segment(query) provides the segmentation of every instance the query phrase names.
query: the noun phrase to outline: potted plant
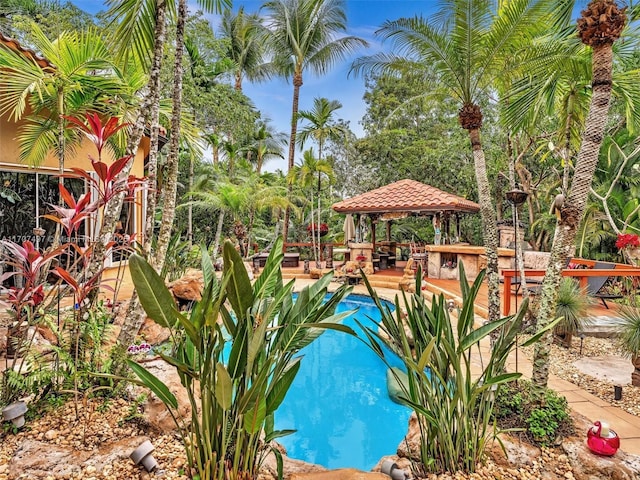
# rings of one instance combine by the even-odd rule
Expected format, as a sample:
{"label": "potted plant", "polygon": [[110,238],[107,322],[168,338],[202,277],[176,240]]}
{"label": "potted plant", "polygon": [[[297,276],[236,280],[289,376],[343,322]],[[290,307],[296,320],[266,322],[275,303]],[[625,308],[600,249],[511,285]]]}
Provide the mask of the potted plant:
{"label": "potted plant", "polygon": [[640,309],[633,307],[626,307],[621,310],[621,317],[622,321],[618,330],[620,347],[631,356],[631,361],[634,366],[634,370],[632,373],[632,384],[635,386],[640,386]]}

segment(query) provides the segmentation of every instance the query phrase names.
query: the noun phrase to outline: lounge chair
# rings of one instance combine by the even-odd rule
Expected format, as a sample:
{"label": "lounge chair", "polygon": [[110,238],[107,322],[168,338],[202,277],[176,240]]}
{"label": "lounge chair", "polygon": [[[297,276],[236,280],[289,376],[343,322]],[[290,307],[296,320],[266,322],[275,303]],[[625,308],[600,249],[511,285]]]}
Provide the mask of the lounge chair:
{"label": "lounge chair", "polygon": [[[605,308],[609,309],[606,300],[610,300],[622,298],[622,295],[609,293],[600,291],[608,280],[609,276],[596,276],[594,277],[587,277],[587,292],[589,296],[600,299]],[[593,269],[615,269],[615,264],[604,262],[595,262]]]}

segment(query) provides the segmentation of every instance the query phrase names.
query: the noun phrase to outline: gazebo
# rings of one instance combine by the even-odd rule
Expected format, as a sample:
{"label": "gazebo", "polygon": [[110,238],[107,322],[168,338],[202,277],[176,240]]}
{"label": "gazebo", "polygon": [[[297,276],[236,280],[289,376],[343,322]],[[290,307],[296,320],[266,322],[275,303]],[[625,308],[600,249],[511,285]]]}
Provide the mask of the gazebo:
{"label": "gazebo", "polygon": [[460,214],[478,213],[481,207],[476,203],[461,197],[411,179],[404,179],[339,202],[332,206],[335,212],[355,215],[358,223],[362,216],[367,216],[371,221],[373,251],[375,250],[376,224],[381,220],[386,222],[386,240],[390,242],[391,221],[413,215],[432,217],[434,224],[446,233],[450,232],[451,222],[455,217],[456,227],[456,232],[459,232]]}

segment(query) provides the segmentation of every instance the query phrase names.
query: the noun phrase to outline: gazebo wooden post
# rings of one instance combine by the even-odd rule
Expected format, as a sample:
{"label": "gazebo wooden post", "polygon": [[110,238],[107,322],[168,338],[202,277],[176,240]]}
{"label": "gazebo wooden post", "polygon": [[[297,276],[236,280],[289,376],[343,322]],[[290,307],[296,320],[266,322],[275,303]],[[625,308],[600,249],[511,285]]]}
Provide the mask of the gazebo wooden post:
{"label": "gazebo wooden post", "polygon": [[375,252],[376,250],[376,223],[373,216],[370,216],[371,226],[371,230],[373,250],[371,251]]}
{"label": "gazebo wooden post", "polygon": [[391,225],[392,221],[390,220],[386,222],[386,241],[389,242],[391,241]]}

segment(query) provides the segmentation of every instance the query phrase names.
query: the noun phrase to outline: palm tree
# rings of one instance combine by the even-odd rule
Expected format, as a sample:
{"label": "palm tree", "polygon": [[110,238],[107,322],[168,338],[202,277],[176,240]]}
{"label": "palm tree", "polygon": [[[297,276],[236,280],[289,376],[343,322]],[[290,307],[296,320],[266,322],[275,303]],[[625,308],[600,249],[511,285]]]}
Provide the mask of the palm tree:
{"label": "palm tree", "polygon": [[318,157],[321,161],[323,157],[325,141],[330,140],[337,140],[346,136],[347,132],[344,124],[336,123],[333,118],[334,112],[343,106],[338,100],[329,100],[325,98],[315,98],[313,110],[307,111],[299,111],[299,118],[307,120],[309,124],[301,128],[298,139],[302,149],[305,142],[311,138],[315,140],[318,145]]}
{"label": "palm tree", "polygon": [[498,244],[496,210],[492,199],[485,157],[480,135],[483,119],[480,103],[485,100],[494,83],[509,71],[513,54],[527,42],[553,2],[545,0],[515,0],[507,2],[489,2],[482,0],[451,0],[444,3],[443,9],[433,16],[432,23],[421,17],[407,18],[385,22],[377,33],[384,39],[392,39],[395,46],[405,55],[391,55],[383,53],[355,61],[353,71],[380,71],[384,73],[395,73],[407,68],[420,72],[425,64],[431,65],[437,71],[441,85],[449,89],[449,95],[459,101],[461,106],[458,115],[459,124],[468,132],[472,149],[487,259],[488,297],[488,321],[497,321],[500,315],[499,279],[497,250]]}
{"label": "palm tree", "polygon": [[[267,27],[270,32],[268,39],[269,46],[274,55],[274,65],[280,75],[293,80],[293,95],[288,160],[288,171],[292,170],[294,166],[300,88],[303,83],[303,74],[307,69],[319,75],[324,73],[337,62],[359,47],[365,47],[369,44],[365,40],[352,36],[337,36],[346,30],[346,18],[344,0],[269,0],[262,6],[268,12]],[[290,211],[286,208],[283,232],[285,244],[287,240]]]}
{"label": "palm tree", "polygon": [[[592,49],[592,94],[581,146],[578,155],[569,193],[560,211],[560,219],[557,225],[549,263],[543,282],[538,315],[538,329],[546,328],[554,317],[558,288],[561,278],[561,270],[574,250],[576,234],[584,213],[589,192],[597,164],[608,114],[612,86],[613,44],[621,35],[626,23],[626,9],[618,7],[614,0],[592,0],[578,19],[578,30],[581,41]],[[532,377],[533,385],[540,397],[547,384],[549,372],[549,357],[552,340],[552,333],[547,331],[535,346]]]}
{"label": "palm tree", "polygon": [[251,81],[261,81],[267,79],[271,73],[269,65],[265,63],[265,49],[264,40],[266,33],[257,14],[245,14],[244,7],[240,7],[235,15],[228,9],[223,15],[221,24],[222,36],[230,41],[227,53],[228,58],[234,62],[235,90],[242,90],[242,84],[244,76]]}
{"label": "palm tree", "polygon": [[[76,130],[66,128],[65,116],[78,116],[90,111],[106,112],[107,108],[103,99],[125,94],[126,84],[114,73],[117,69],[107,46],[95,30],[83,32],[64,32],[56,39],[52,41],[47,38],[37,24],[32,23],[32,34],[36,49],[47,61],[35,61],[30,57],[12,49],[4,43],[0,43],[0,67],[8,72],[3,78],[3,87],[0,93],[0,115],[8,114],[16,121],[25,120],[19,131],[20,160],[31,165],[40,165],[50,151],[55,151],[58,157],[59,173],[64,173],[65,153],[67,148],[83,138]],[[96,70],[104,71],[103,75],[95,75]]]}
{"label": "palm tree", "polygon": [[[323,179],[331,183],[334,179],[333,169],[331,165],[328,161],[317,158],[313,155],[313,150],[304,151],[303,158],[303,163],[299,166],[294,166],[287,176],[287,181],[289,185],[297,184],[305,189],[309,189],[311,193],[310,199],[311,211],[311,226],[312,246],[314,253],[314,259],[316,263],[316,268],[321,268],[320,259],[320,236],[321,214],[321,192]],[[317,221],[314,217],[314,188],[316,189],[315,193],[317,200]]]}
{"label": "palm tree", "polygon": [[249,148],[250,161],[255,164],[256,173],[260,175],[265,161],[274,157],[280,158],[284,158],[282,152],[283,148],[286,143],[286,134],[279,132],[275,132],[269,122],[269,120],[259,122],[256,129],[253,134]]}

